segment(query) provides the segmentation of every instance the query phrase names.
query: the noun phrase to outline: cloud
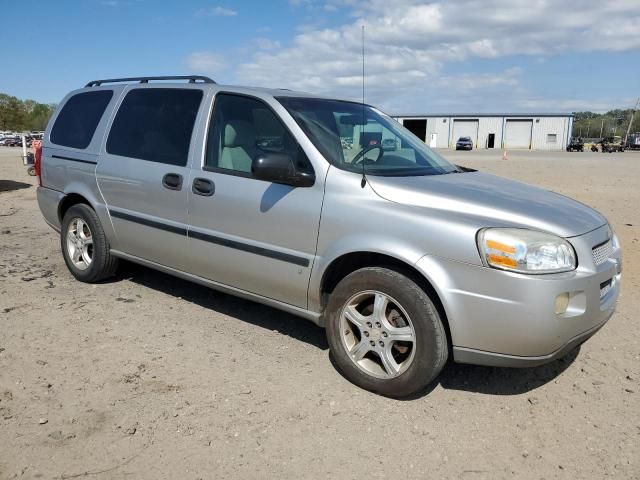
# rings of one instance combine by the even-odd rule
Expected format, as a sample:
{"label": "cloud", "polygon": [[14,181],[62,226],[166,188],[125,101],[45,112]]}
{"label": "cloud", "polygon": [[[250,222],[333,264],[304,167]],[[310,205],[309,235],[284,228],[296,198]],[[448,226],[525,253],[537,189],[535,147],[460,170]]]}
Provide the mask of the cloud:
{"label": "cloud", "polygon": [[100,4],[103,6],[112,7],[130,6],[133,3],[129,1],[117,0],[101,0]]}
{"label": "cloud", "polygon": [[431,105],[446,94],[455,101],[456,95],[469,96],[474,92],[492,90],[504,96],[526,93],[521,85],[523,72],[519,70],[506,70],[478,75],[473,73],[447,74],[451,65],[457,65],[456,71],[464,71],[465,63],[479,59],[496,59],[530,55],[535,60],[557,54],[598,51],[620,51],[640,48],[640,13],[635,0],[609,0],[605,2],[592,0],[539,1],[521,0],[441,0],[429,3],[413,0],[371,0],[364,2],[349,0],[332,0],[322,1],[291,0],[293,6],[336,9],[346,12],[344,25],[331,28],[309,26],[298,33],[290,44],[262,51],[237,67],[236,76],[247,83],[304,90],[351,98],[360,98],[362,62],[361,53],[361,27],[365,26],[365,63],[367,96],[373,104],[401,104],[404,96],[419,94],[420,102]]}
{"label": "cloud", "polygon": [[441,87],[446,87],[454,89],[461,93],[474,94],[480,90],[494,87],[511,86],[515,86],[519,84],[522,69],[515,67],[496,73],[487,74],[467,73],[454,76],[440,76],[437,80],[437,84]]}
{"label": "cloud", "polygon": [[392,114],[416,114],[428,110],[432,112],[494,112],[497,108],[494,101],[488,99],[497,99],[500,104],[509,104],[516,108],[515,100],[523,98],[528,94],[521,85],[523,71],[519,68],[508,68],[497,72],[487,73],[462,73],[453,75],[447,74],[437,75],[426,83],[376,92],[371,92],[373,98],[368,97],[366,102],[378,105],[384,110]]}
{"label": "cloud", "polygon": [[187,58],[185,62],[186,66],[191,72],[212,75],[217,74],[227,69],[227,63],[222,55],[212,52],[200,51],[191,53]]}
{"label": "cloud", "polygon": [[257,38],[256,40],[255,38],[255,43],[258,48],[262,50],[271,50],[278,49],[282,46],[281,45],[279,41],[275,41],[268,38]]}
{"label": "cloud", "polygon": [[529,97],[515,100],[517,106],[530,111],[551,112],[565,112],[590,111],[602,113],[611,110],[612,106],[619,102],[619,99],[608,98],[606,99],[599,98],[595,100],[591,99],[542,98],[536,97]]}
{"label": "cloud", "polygon": [[205,8],[198,10],[195,14],[196,17],[202,17],[221,16],[228,17],[235,16],[239,13],[237,11],[232,9],[220,6],[214,6],[216,7]]}
{"label": "cloud", "polygon": [[289,4],[294,7],[311,7],[315,3],[314,0],[289,0]]}

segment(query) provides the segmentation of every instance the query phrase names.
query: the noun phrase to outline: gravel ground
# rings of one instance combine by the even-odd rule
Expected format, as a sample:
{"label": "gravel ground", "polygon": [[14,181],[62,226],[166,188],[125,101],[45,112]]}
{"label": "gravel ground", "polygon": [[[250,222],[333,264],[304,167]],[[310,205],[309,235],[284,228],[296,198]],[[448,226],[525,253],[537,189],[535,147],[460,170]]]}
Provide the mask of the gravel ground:
{"label": "gravel ground", "polygon": [[458,163],[539,185],[582,200],[608,216],[624,248],[623,287],[617,313],[597,335],[564,360],[526,371],[449,364],[431,391],[411,401],[395,401],[360,390],[343,379],[331,365],[323,330],[301,319],[136,266],[127,265],[115,279],[99,285],[85,285],[73,280],[62,261],[57,234],[45,225],[35,202],[34,179],[27,176],[16,149],[0,147],[0,478],[208,478],[462,478],[466,479],[525,478],[640,478],[640,335],[637,324],[640,253],[640,152],[623,154],[512,152],[502,161],[500,151],[442,152]]}

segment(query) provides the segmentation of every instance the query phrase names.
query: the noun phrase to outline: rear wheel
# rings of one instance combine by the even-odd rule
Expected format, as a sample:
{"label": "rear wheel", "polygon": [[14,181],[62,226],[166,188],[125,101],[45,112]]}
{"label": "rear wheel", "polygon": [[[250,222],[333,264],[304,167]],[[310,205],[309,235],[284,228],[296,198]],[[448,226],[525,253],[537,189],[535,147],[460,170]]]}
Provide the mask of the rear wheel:
{"label": "rear wheel", "polygon": [[66,265],[75,278],[81,281],[90,283],[97,282],[113,275],[117,269],[118,259],[111,255],[108,241],[95,211],[86,204],[78,204],[71,207],[64,216],[61,231],[61,247]]}
{"label": "rear wheel", "polygon": [[441,319],[430,297],[412,280],[396,271],[377,267],[368,267],[353,272],[342,280],[331,295],[327,307],[327,338],[337,366],[346,378],[362,388],[391,397],[404,397],[421,391],[434,380],[446,363],[448,352],[446,335]]}

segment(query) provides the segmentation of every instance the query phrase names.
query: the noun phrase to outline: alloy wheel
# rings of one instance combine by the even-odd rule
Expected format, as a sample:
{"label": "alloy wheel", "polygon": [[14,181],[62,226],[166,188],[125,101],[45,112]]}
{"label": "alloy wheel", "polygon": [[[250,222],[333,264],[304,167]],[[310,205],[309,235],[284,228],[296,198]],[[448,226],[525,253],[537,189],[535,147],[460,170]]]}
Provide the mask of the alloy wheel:
{"label": "alloy wheel", "polygon": [[413,360],[416,346],[416,337],[414,328],[410,318],[402,306],[394,299],[385,293],[377,291],[364,291],[353,295],[345,304],[340,315],[340,334],[342,342],[350,359],[364,372],[375,377],[385,379],[396,377],[401,374],[409,367]]}
{"label": "alloy wheel", "polygon": [[86,270],[91,265],[93,258],[93,236],[88,224],[82,218],[74,218],[69,224],[67,232],[67,252],[74,266],[80,270]]}

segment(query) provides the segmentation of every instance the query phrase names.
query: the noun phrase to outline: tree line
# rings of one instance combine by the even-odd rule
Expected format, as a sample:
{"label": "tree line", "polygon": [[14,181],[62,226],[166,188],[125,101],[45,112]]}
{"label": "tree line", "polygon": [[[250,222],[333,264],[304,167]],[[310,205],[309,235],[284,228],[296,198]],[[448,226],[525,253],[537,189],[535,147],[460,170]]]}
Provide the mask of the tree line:
{"label": "tree line", "polygon": [[25,131],[43,131],[56,106],[55,104],[43,104],[30,99],[22,100],[0,92],[0,130],[20,132]]}
{"label": "tree line", "polygon": [[[587,111],[581,112],[574,112],[574,121],[573,125],[572,136],[576,137],[591,138],[599,138],[618,135],[624,138],[626,133],[633,110],[629,109],[623,110],[619,109],[615,109],[602,114]],[[640,112],[636,112],[633,118],[633,122],[631,126],[630,133],[640,133]]]}

